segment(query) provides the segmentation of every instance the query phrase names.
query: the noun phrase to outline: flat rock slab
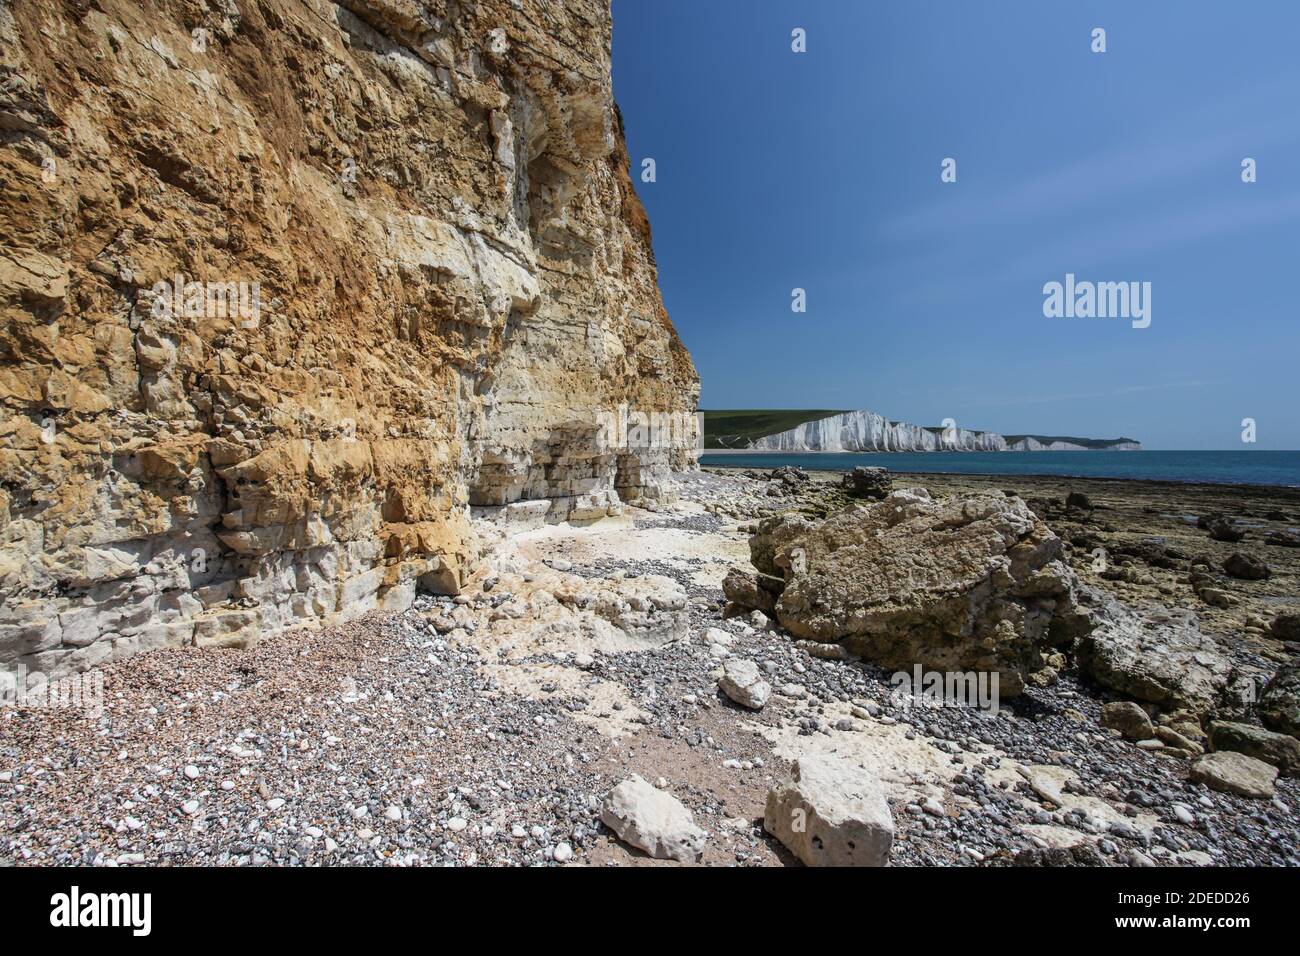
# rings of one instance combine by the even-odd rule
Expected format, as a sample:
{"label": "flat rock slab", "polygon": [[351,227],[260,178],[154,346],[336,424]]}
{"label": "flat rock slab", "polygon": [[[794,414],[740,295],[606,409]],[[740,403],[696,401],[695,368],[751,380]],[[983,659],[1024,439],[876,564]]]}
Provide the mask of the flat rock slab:
{"label": "flat rock slab", "polygon": [[698,862],[702,856],[707,834],[694,823],[691,812],[673,796],[653,786],[637,774],[617,785],[606,797],[601,808],[601,821],[622,841],[658,859],[671,859],[686,863]]}
{"label": "flat rock slab", "polygon": [[1232,751],[1241,753],[1279,768],[1280,772],[1288,776],[1300,776],[1300,740],[1285,734],[1275,733],[1264,728],[1242,723],[1225,721],[1215,721],[1210,725],[1209,738],[1215,751]]}
{"label": "flat rock slab", "polygon": [[841,758],[807,755],[794,762],[790,778],[772,789],[767,799],[763,826],[807,866],[887,866],[894,836],[892,817],[883,787],[872,774]]}
{"label": "flat rock slab", "polygon": [[1232,665],[1215,639],[1201,632],[1194,612],[1157,606],[1133,608],[1096,589],[1082,586],[1079,590],[1080,602],[1091,609],[1097,626],[1077,642],[1076,653],[1082,670],[1102,685],[1131,697],[1168,707],[1189,709],[1200,715],[1212,710],[1221,698],[1232,672]]}
{"label": "flat rock slab", "polygon": [[1075,777],[1074,772],[1067,769],[1045,765],[1019,766],[1018,771],[1034,794],[1042,800],[1058,808],[1065,806],[1063,791],[1067,783]]}
{"label": "flat rock slab", "polygon": [[1274,783],[1278,774],[1277,768],[1252,757],[1232,751],[1221,751],[1202,756],[1193,763],[1189,775],[1192,781],[1202,783],[1212,789],[1249,798],[1266,799],[1274,796]]}

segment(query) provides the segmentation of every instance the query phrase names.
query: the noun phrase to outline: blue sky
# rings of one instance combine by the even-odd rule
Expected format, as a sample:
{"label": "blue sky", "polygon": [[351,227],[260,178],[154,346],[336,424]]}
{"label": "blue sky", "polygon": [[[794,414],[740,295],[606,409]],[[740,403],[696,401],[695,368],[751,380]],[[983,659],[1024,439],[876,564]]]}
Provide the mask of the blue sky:
{"label": "blue sky", "polygon": [[[1000,431],[1138,438],[1154,449],[1300,447],[1300,1],[1053,3],[1046,0],[614,0],[614,77],[639,191],[650,217],[665,304],[700,369],[703,408],[869,408],[897,419]],[[1081,280],[1151,282],[1151,326],[1137,330],[1126,320],[1045,318],[1043,285],[1068,273]],[[940,182],[940,163],[947,156],[957,161],[957,182]],[[1241,420],[1257,421],[1258,444],[1241,444]],[[791,312],[791,289],[807,289],[807,313]],[[1093,27],[1106,28],[1107,52],[1090,51]],[[1244,157],[1257,160],[1258,182],[1240,181]],[[808,52],[792,53],[790,33],[806,29]],[[639,181],[644,157],[656,160],[657,182]]]}

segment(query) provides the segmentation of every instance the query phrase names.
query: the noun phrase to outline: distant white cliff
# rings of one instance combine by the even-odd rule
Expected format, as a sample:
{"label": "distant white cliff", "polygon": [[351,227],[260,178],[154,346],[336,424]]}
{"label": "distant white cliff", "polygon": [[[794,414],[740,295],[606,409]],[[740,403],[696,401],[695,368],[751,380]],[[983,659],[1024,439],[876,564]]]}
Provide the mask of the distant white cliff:
{"label": "distant white cliff", "polygon": [[1129,439],[1103,440],[1056,438],[1050,438],[1042,436],[1012,436],[1006,439],[1008,451],[1085,451],[1096,450],[1119,451],[1142,450],[1142,443]]}
{"label": "distant white cliff", "polygon": [[750,446],[752,450],[772,452],[899,452],[922,451],[1030,451],[1053,450],[1140,450],[1140,443],[1126,439],[1111,441],[1083,439],[1076,440],[1017,435],[1012,443],[998,433],[974,431],[952,427],[940,429],[893,421],[869,410],[857,410],[803,423],[788,430],[754,439]]}

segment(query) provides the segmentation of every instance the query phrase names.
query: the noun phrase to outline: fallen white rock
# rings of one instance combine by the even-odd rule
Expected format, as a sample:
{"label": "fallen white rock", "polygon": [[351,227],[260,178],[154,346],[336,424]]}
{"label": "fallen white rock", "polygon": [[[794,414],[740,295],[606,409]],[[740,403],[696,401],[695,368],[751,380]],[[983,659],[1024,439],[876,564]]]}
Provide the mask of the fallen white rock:
{"label": "fallen white rock", "polygon": [[836,757],[804,755],[795,762],[790,778],[772,789],[768,795],[763,827],[808,866],[887,866],[894,836],[892,816],[883,788],[870,773]]}
{"label": "fallen white rock", "polygon": [[720,689],[734,702],[744,707],[755,710],[760,709],[766,704],[772,693],[771,685],[762,679],[757,665],[751,661],[740,659],[729,659],[723,666],[723,673],[718,683]]}
{"label": "fallen white rock", "polygon": [[706,630],[703,641],[706,645],[720,645],[725,648],[731,646],[734,640],[733,635],[726,631],[718,628],[711,627]]}
{"label": "fallen white rock", "polygon": [[1033,792],[1042,800],[1059,808],[1065,805],[1062,793],[1062,781],[1052,767],[1040,766],[1022,766],[1017,768],[1019,773],[1025,780]]}
{"label": "fallen white rock", "polygon": [[642,850],[654,858],[677,860],[681,862],[697,862],[702,856],[707,834],[694,823],[691,812],[673,796],[653,786],[638,775],[634,775],[614,788],[604,799],[601,811],[601,820],[621,841]]}

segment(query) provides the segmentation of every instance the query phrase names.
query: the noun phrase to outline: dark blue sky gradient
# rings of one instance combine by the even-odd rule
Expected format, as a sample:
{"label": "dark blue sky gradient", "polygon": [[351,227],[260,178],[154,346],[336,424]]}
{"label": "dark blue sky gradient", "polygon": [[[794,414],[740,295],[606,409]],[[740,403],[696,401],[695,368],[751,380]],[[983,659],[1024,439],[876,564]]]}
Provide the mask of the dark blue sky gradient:
{"label": "dark blue sky gradient", "polygon": [[[614,75],[640,194],[650,215],[665,302],[702,375],[704,407],[870,408],[896,419],[999,431],[1139,438],[1153,448],[1240,448],[1241,419],[1257,419],[1259,448],[1300,449],[1300,1],[1049,3],[1042,0],[615,0]],[[1069,273],[1083,280],[1152,282],[1152,324],[1139,331],[1123,320],[1045,319],[1042,286]],[[1248,156],[1258,160],[1259,182],[1242,184],[1239,163]],[[957,184],[938,179],[943,157],[958,160]],[[658,182],[639,182],[640,160],[656,159]],[[1090,52],[1090,31],[1106,27],[1108,52]],[[807,29],[808,53],[791,53],[790,31]],[[807,314],[789,310],[793,287],[807,289]]]}

